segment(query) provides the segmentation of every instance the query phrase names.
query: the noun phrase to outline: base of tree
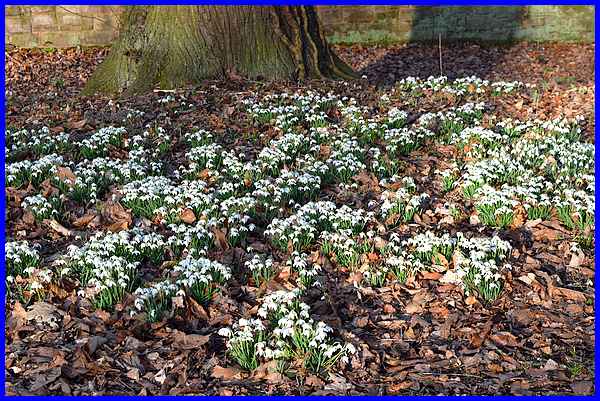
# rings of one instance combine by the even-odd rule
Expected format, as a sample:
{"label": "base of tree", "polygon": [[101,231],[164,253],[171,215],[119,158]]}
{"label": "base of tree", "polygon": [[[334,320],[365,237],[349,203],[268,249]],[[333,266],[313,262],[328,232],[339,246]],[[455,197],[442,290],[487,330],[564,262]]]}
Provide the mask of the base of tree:
{"label": "base of tree", "polygon": [[230,74],[256,79],[354,78],[355,74],[329,47],[321,31],[317,14],[313,7],[197,6],[133,6],[126,9],[121,20],[121,33],[107,57],[94,73],[84,89],[84,95],[98,92],[109,93],[124,91],[131,93],[147,91],[156,86],[166,89],[197,83],[204,79],[221,78]]}

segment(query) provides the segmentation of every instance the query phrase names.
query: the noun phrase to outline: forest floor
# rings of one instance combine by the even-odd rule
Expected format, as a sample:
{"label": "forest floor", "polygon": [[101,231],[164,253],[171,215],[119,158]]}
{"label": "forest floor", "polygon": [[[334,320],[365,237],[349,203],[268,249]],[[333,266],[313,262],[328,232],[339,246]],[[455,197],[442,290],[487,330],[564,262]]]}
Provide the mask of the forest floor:
{"label": "forest floor", "polygon": [[498,47],[459,45],[443,48],[441,78],[439,55],[437,46],[337,47],[336,51],[363,77],[350,82],[250,82],[233,77],[175,91],[160,91],[128,98],[78,95],[91,73],[107,54],[107,49],[11,50],[5,54],[6,82],[6,227],[6,393],[12,395],[69,394],[341,395],[588,394],[594,393],[594,45],[533,44]]}

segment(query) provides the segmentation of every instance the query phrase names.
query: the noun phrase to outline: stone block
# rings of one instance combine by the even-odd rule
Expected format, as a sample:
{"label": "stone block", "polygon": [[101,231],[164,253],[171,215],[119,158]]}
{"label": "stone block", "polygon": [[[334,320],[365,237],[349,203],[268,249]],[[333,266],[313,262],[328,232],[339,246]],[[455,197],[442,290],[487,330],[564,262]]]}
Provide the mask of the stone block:
{"label": "stone block", "polygon": [[31,15],[31,11],[30,7],[26,6],[5,6],[5,16],[18,16],[27,15],[27,16]]}
{"label": "stone block", "polygon": [[357,24],[364,23],[368,23],[373,21],[375,17],[373,11],[370,7],[366,6],[360,7],[346,7],[344,10],[344,20],[346,23]]}
{"label": "stone block", "polygon": [[23,16],[11,16],[9,17],[5,17],[5,28],[7,33],[10,34],[20,33],[31,32],[31,21],[29,17]]}
{"label": "stone block", "polygon": [[43,47],[54,47],[58,48],[79,46],[80,42],[80,32],[39,32],[34,34],[37,38],[38,46]]}
{"label": "stone block", "polygon": [[55,11],[57,7],[55,6],[29,6],[32,14],[40,14],[55,13]]}
{"label": "stone block", "polygon": [[38,46],[37,39],[31,32],[26,32],[22,33],[17,33],[9,35],[5,35],[5,43],[21,48],[32,48]]}
{"label": "stone block", "polygon": [[31,20],[32,32],[49,32],[56,31],[58,25],[56,15],[55,13],[46,13],[44,14],[32,14]]}
{"label": "stone block", "polygon": [[321,6],[317,8],[317,12],[321,21],[323,25],[327,26],[328,25],[335,25],[341,23],[344,19],[342,10],[337,7],[333,7]]}

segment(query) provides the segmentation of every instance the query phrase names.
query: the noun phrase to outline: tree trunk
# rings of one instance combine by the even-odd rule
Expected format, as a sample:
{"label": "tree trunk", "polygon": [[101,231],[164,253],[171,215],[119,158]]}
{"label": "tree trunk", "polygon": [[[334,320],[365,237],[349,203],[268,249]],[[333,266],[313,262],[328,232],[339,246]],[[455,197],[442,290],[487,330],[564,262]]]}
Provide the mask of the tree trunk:
{"label": "tree trunk", "polygon": [[84,91],[89,94],[96,92],[113,93],[125,90],[130,93],[147,91],[157,84],[162,88],[171,88],[197,82],[203,79],[222,77],[229,73],[251,78],[263,77],[269,79],[342,78],[353,77],[354,72],[331,51],[321,31],[318,17],[313,7],[307,6],[285,7],[255,6],[133,6],[126,9],[121,18],[121,33],[107,57],[93,74]]}

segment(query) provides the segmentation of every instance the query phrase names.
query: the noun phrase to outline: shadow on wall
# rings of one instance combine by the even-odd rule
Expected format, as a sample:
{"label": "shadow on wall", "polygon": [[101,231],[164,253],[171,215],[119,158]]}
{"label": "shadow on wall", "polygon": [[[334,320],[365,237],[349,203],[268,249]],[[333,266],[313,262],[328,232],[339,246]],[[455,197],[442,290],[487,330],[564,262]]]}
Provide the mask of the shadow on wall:
{"label": "shadow on wall", "polygon": [[[431,76],[447,75],[450,79],[474,75],[484,79],[490,78],[496,66],[502,63],[512,43],[519,39],[519,33],[526,17],[527,7],[513,6],[499,7],[415,7],[408,45],[395,48],[377,61],[363,69],[361,73],[380,77],[379,85],[392,85],[397,81],[409,76],[417,76],[424,78]],[[441,36],[442,72],[440,68],[438,41]],[[431,44],[428,46],[417,46],[413,43],[425,43]]]}

